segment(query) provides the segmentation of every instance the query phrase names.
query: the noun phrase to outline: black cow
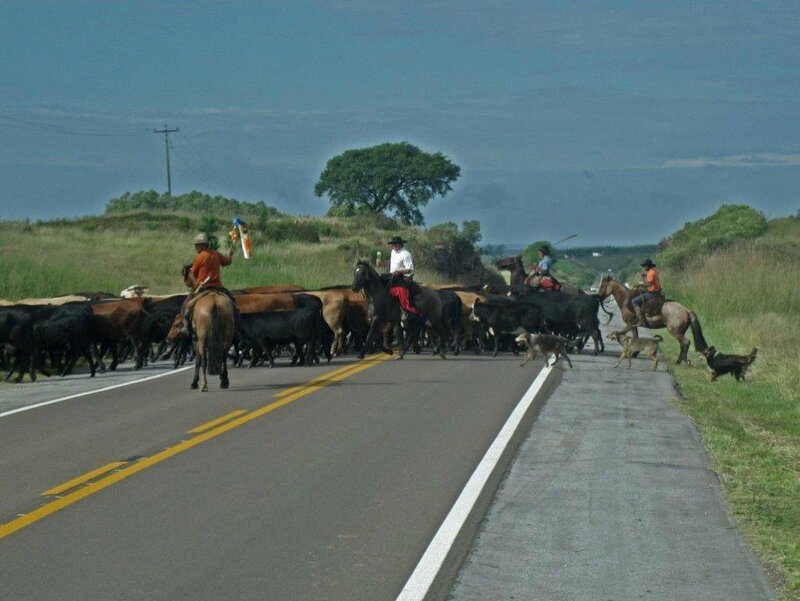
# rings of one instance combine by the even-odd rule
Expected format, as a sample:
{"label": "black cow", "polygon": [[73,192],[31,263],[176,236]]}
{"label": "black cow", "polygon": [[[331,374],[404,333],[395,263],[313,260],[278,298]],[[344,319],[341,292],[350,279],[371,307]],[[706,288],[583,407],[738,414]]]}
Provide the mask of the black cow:
{"label": "black cow", "polygon": [[263,351],[269,360],[269,367],[274,367],[273,349],[280,345],[291,344],[295,345],[295,355],[292,361],[293,365],[302,359],[304,344],[305,348],[304,364],[308,366],[312,365],[314,348],[318,339],[319,321],[318,310],[308,307],[283,311],[272,311],[242,315],[242,321],[240,335],[242,349],[249,348],[251,353],[251,361],[249,367],[253,367],[258,361]]}
{"label": "black cow", "polygon": [[[54,368],[59,369],[62,377],[71,372],[76,362],[82,355],[90,366],[90,377],[95,377],[95,366],[89,334],[89,326],[91,318],[91,310],[87,304],[78,303],[64,305],[59,307],[45,319],[35,320],[33,331],[36,345],[38,351],[49,354]],[[59,364],[62,354],[65,360],[63,367]]]}
{"label": "black cow", "polygon": [[605,350],[600,330],[598,313],[600,305],[600,299],[595,295],[570,295],[559,292],[548,291],[530,294],[520,298],[520,302],[540,307],[543,311],[545,328],[548,332],[563,336],[576,342],[577,349],[579,353],[591,335],[594,342],[594,355]]}
{"label": "black cow", "polygon": [[[178,314],[187,295],[181,294],[154,301],[142,318],[142,343],[144,349],[150,349],[150,360],[154,360],[165,352],[167,344],[166,338],[175,319]],[[153,352],[152,344],[159,344],[158,348]]]}
{"label": "black cow", "polygon": [[494,343],[493,356],[497,356],[499,349],[500,333],[513,333],[521,328],[528,332],[542,332],[544,328],[544,318],[542,308],[536,305],[522,302],[518,300],[506,298],[502,300],[489,300],[485,302],[476,301],[473,307],[473,319],[481,324],[485,330],[491,328],[494,333]]}
{"label": "black cow", "polygon": [[25,371],[29,371],[31,381],[35,381],[38,356],[38,351],[36,347],[33,332],[34,319],[29,313],[11,308],[1,308],[0,313],[0,346],[9,345],[14,349],[14,361],[8,374],[5,379],[9,380],[15,371],[19,370],[19,374],[15,381],[17,383],[21,382]]}

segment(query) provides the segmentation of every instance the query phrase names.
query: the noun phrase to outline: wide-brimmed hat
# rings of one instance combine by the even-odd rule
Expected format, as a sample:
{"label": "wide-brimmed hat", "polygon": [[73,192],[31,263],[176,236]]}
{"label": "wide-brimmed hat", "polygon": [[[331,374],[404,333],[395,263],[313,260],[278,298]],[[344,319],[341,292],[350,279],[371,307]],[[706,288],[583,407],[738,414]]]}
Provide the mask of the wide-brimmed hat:
{"label": "wide-brimmed hat", "polygon": [[650,258],[646,258],[644,262],[640,264],[643,267],[656,267],[656,266],[652,261]]}
{"label": "wide-brimmed hat", "polygon": [[548,246],[544,245],[543,245],[538,248],[538,251],[540,251],[547,255],[551,254],[550,248]]}
{"label": "wide-brimmed hat", "polygon": [[406,243],[406,240],[399,236],[395,236],[390,240],[388,242],[389,245],[396,244],[400,244],[402,245]]}
{"label": "wide-brimmed hat", "polygon": [[199,233],[195,236],[194,241],[194,245],[203,244],[209,245],[209,239],[207,234],[205,233]]}

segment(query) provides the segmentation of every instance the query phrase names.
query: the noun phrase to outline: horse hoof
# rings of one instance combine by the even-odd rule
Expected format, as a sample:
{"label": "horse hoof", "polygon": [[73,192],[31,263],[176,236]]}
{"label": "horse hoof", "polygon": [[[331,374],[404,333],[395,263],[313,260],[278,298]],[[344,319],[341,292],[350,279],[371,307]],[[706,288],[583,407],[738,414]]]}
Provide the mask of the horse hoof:
{"label": "horse hoof", "polygon": [[196,383],[191,383],[189,388],[194,390],[198,388],[198,384]]}
{"label": "horse hoof", "polygon": [[208,388],[207,386],[203,386],[201,389],[201,392],[208,392]]}
{"label": "horse hoof", "polygon": [[446,360],[448,358],[443,354],[441,354],[439,355],[442,360]]}
{"label": "horse hoof", "polygon": [[395,357],[395,360],[400,360],[404,359],[404,357],[399,355]]}
{"label": "horse hoof", "polygon": [[229,387],[229,383],[225,382],[226,383],[221,383],[220,386],[221,389],[228,389]]}

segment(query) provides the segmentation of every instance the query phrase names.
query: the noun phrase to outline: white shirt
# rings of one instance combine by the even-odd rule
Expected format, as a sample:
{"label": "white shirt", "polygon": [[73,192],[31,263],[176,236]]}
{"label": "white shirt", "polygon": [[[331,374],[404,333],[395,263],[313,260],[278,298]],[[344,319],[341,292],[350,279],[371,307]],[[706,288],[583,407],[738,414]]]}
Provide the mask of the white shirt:
{"label": "white shirt", "polygon": [[402,248],[398,251],[392,248],[390,260],[390,273],[393,273],[398,270],[403,269],[409,269],[413,271],[404,275],[408,276],[413,275],[414,268],[411,254],[406,248]]}

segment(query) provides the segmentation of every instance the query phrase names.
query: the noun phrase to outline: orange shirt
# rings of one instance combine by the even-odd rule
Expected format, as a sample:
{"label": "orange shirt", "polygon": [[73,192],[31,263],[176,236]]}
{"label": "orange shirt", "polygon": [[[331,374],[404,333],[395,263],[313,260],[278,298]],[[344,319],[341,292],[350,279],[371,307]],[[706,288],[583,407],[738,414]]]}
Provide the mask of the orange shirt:
{"label": "orange shirt", "polygon": [[191,271],[198,285],[209,276],[209,279],[206,285],[210,287],[222,287],[220,276],[222,266],[226,266],[231,264],[231,259],[215,251],[208,249],[203,249],[196,257],[191,267]]}
{"label": "orange shirt", "polygon": [[647,291],[653,293],[661,291],[660,279],[657,272],[654,268],[649,268],[646,274],[646,281],[648,285]]}

